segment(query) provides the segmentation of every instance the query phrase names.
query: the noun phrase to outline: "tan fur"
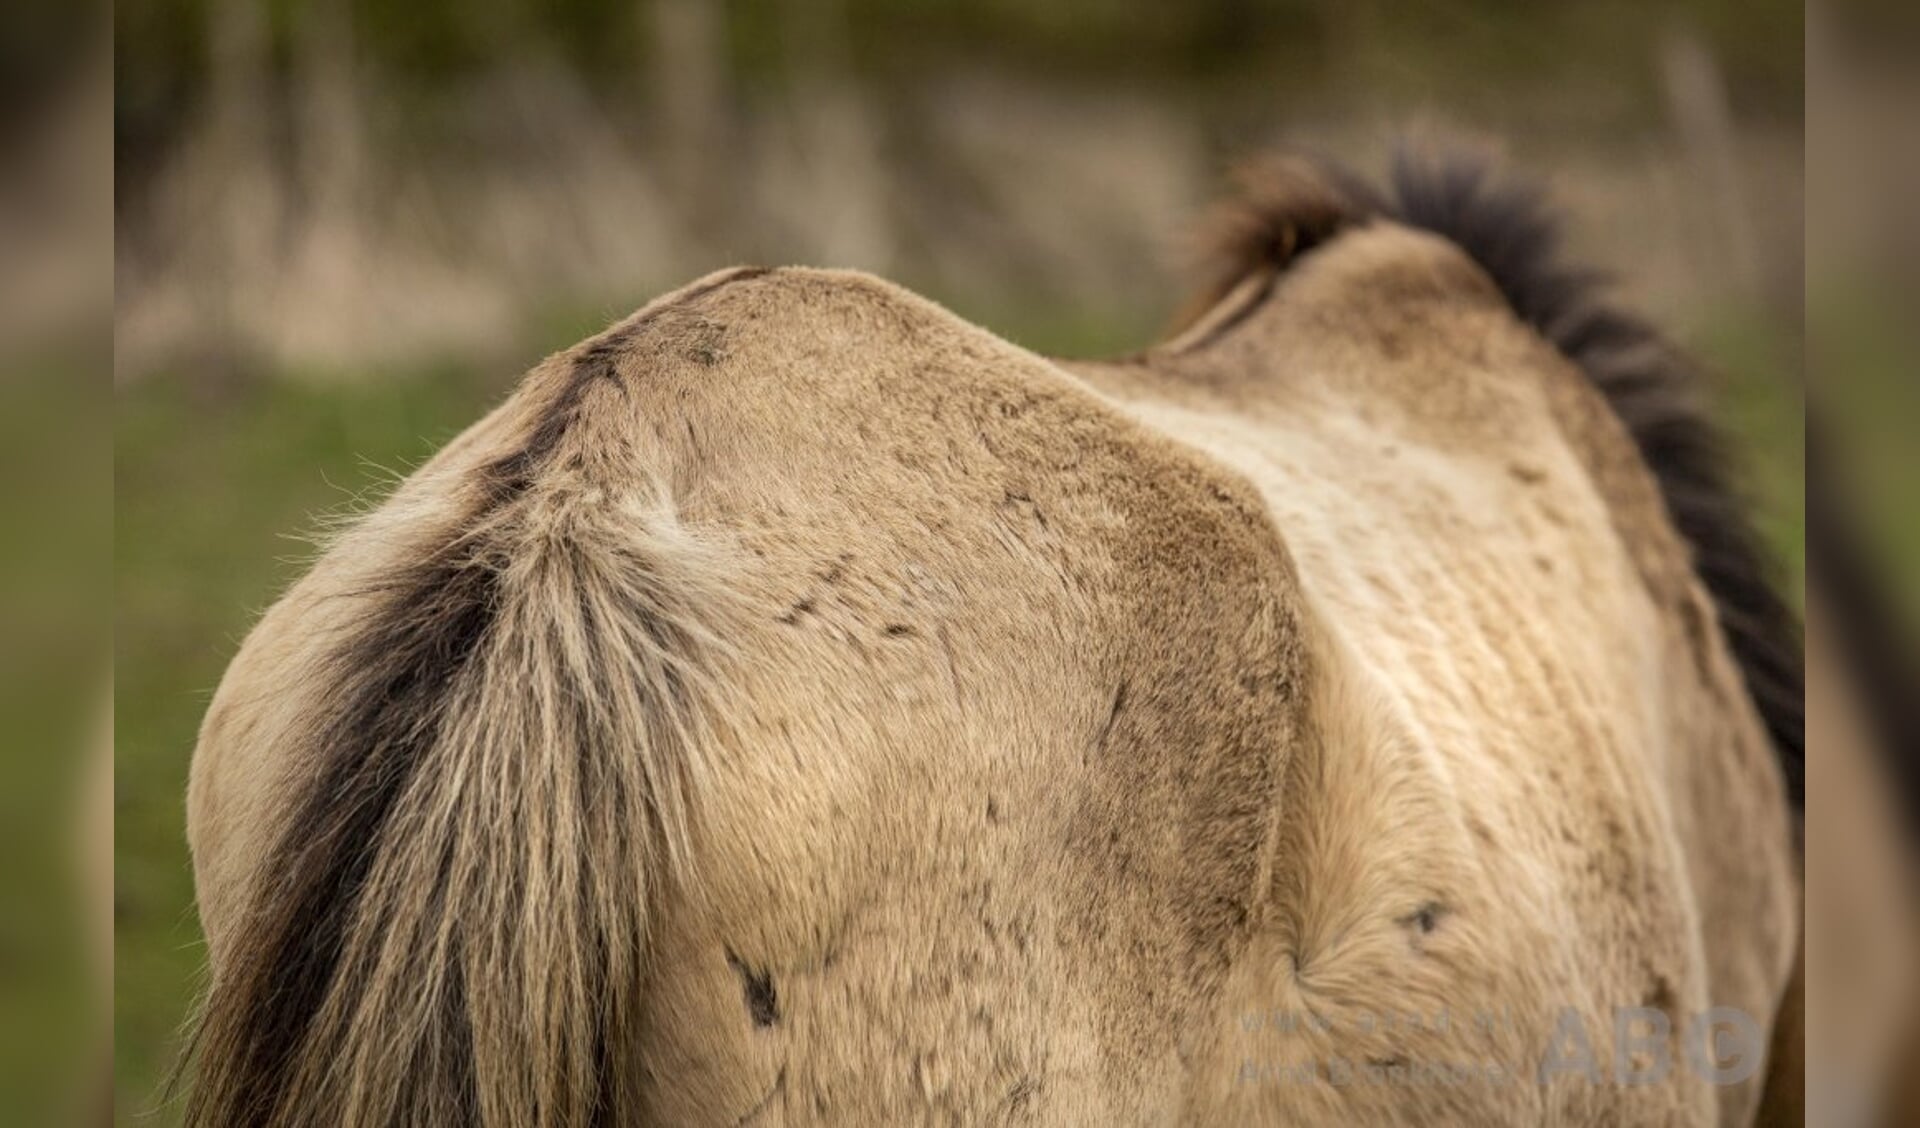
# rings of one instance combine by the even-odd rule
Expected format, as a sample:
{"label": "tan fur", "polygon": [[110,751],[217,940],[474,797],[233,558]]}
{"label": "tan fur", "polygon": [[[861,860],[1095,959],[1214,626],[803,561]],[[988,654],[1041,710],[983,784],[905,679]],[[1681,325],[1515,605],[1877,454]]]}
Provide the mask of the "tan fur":
{"label": "tan fur", "polygon": [[[617,378],[584,391],[559,450],[512,506],[470,533],[506,566],[503,628],[451,686],[453,723],[424,761],[349,937],[343,973],[377,983],[351,1012],[322,1011],[296,1085],[306,1120],[382,1123],[455,1046],[420,998],[460,951],[472,1010],[473,1114],[485,1122],[890,1122],[1404,1124],[1748,1123],[1761,1081],[1716,1089],[1688,1072],[1676,1039],[1693,1011],[1730,1004],[1769,1025],[1794,961],[1796,881],[1785,804],[1764,735],[1632,443],[1568,363],[1516,320],[1474,265],[1447,243],[1381,221],[1343,234],[1297,262],[1219,335],[1121,365],[1060,365],[1022,351],[893,286],[861,275],[795,269],[709,280],[655,304],[620,341]],[[279,815],[315,778],[306,736],[335,676],[310,657],[367,611],[363,591],[465,512],[475,475],[522,444],[557,400],[563,355],[333,549],[254,631],[208,713],[189,812],[216,985],[246,955],[247,918],[276,912],[269,858]],[[1675,1069],[1660,1085],[1532,1081],[1560,1006],[1577,1009],[1606,1070],[1614,1007],[1646,1004],[1673,1015]],[[687,848],[642,851],[562,796],[584,771],[628,776],[623,817]],[[1335,1058],[1375,1072],[1373,1082],[1281,1081],[1282,1065]],[[596,1016],[617,1018],[599,1097],[578,1073]],[[1497,1066],[1509,1080],[1408,1085],[1411,1071],[1440,1062]],[[684,628],[664,653],[628,631],[618,609],[639,605]],[[548,889],[504,921],[489,881]],[[594,684],[611,690],[582,715],[549,699]],[[632,935],[645,952],[593,950],[582,933]],[[574,914],[632,913],[632,930]],[[701,675],[670,688],[660,672],[684,665]],[[589,652],[624,668],[578,669]]]}

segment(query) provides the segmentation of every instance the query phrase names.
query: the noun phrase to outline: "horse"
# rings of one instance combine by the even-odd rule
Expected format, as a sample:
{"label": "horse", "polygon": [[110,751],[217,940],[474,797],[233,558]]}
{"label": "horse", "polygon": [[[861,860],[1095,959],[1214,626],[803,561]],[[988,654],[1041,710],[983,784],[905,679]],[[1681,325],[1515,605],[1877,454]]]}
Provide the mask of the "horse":
{"label": "horse", "polygon": [[1793,1101],[1797,1012],[1803,764],[1799,627],[1752,526],[1691,363],[1560,251],[1560,219],[1540,189],[1476,156],[1405,148],[1379,190],[1323,161],[1257,161],[1209,222],[1210,271],[1181,324],[1139,355],[1096,362],[1039,357],[894,284],[856,271],[744,267],[712,273],[534,367],[509,396],[337,537],[245,638],[206,713],[188,784],[189,833],[211,980],[189,1043],[187,1121],[199,1125],[773,1123],[1749,1124]]}

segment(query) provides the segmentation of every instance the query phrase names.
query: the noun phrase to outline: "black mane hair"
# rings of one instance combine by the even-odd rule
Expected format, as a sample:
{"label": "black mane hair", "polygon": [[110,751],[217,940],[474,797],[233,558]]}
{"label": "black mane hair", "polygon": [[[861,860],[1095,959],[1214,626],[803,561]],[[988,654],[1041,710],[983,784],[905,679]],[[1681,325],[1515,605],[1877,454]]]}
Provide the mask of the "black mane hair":
{"label": "black mane hair", "polygon": [[1800,619],[1783,594],[1776,566],[1751,520],[1749,499],[1734,485],[1729,443],[1710,415],[1699,369],[1647,322],[1607,301],[1604,274],[1563,261],[1561,220],[1536,182],[1493,176],[1489,160],[1474,154],[1431,155],[1405,146],[1395,156],[1390,175],[1392,214],[1402,222],[1439,234],[1462,248],[1489,274],[1518,315],[1578,365],[1620,418],[1658,482],[1668,513],[1692,552],[1694,567],[1715,602],[1721,627],[1775,747],[1795,811],[1804,805],[1804,659]]}
{"label": "black mane hair", "polygon": [[[1655,478],[1673,523],[1691,551],[1693,566],[1714,600],[1721,627],[1774,746],[1795,811],[1804,804],[1804,663],[1800,617],[1783,594],[1777,569],[1752,521],[1750,500],[1735,486],[1730,446],[1710,414],[1699,369],[1649,323],[1608,300],[1606,274],[1564,260],[1561,218],[1538,183],[1495,173],[1491,159],[1469,150],[1440,151],[1404,144],[1395,154],[1384,195],[1333,162],[1286,157],[1261,160],[1241,169],[1235,195],[1216,209],[1201,233],[1208,274],[1202,290],[1176,325],[1190,325],[1241,282],[1265,272],[1270,279],[1253,304],[1272,291],[1271,278],[1351,228],[1385,217],[1437,234],[1460,247],[1489,275],[1518,316],[1579,367],[1623,423]],[[1244,309],[1208,334],[1216,337],[1249,311]]]}

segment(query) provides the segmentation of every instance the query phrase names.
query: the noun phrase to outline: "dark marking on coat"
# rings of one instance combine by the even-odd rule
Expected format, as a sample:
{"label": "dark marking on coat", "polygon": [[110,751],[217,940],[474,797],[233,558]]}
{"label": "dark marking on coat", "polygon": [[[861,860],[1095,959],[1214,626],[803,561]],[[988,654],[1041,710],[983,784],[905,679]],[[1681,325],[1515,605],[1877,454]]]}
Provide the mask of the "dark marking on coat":
{"label": "dark marking on coat", "polygon": [[1397,919],[1396,923],[1423,936],[1432,934],[1437,928],[1441,920],[1452,912],[1449,907],[1437,901],[1427,901],[1411,912]]}
{"label": "dark marking on coat", "polygon": [[791,605],[787,611],[776,617],[776,621],[784,625],[795,625],[802,616],[812,613],[816,607],[815,599],[809,596],[800,599]]}
{"label": "dark marking on coat", "polygon": [[1642,1002],[1643,1007],[1662,1011],[1672,1016],[1675,1011],[1677,1000],[1671,982],[1663,975],[1655,974]]}
{"label": "dark marking on coat", "polygon": [[1022,1112],[1039,1092],[1042,1085],[1039,1080],[1030,1075],[1022,1075],[1008,1091],[1002,1103],[1010,1116]]}
{"label": "dark marking on coat", "polygon": [[1108,713],[1093,743],[1092,748],[1094,752],[1104,752],[1119,716],[1126,704],[1128,692],[1128,683],[1123,679],[1117,687],[1111,702]]}
{"label": "dark marking on coat", "polygon": [[688,291],[672,303],[663,303],[613,327],[577,347],[571,355],[569,375],[540,416],[521,447],[488,463],[480,474],[495,503],[509,501],[530,487],[535,470],[544,464],[575,422],[588,390],[601,381],[626,393],[617,365],[637,335],[663,316],[732,283],[765,275],[769,268],[740,268]]}
{"label": "dark marking on coat", "polygon": [[771,972],[766,970],[755,971],[729,949],[725,953],[727,962],[741,980],[744,1000],[754,1026],[760,1028],[772,1026],[780,1020],[778,998]]}

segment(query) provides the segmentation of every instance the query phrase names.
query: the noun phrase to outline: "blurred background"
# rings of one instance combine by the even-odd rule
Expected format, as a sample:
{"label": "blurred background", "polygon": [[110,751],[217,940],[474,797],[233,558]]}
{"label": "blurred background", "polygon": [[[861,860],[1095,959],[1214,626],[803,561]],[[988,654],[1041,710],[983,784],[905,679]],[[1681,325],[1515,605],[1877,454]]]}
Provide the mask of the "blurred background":
{"label": "blurred background", "polygon": [[0,1034],[0,1122],[27,1125],[99,1122],[109,1109],[111,922],[111,358],[112,272],[111,25],[103,6],[82,0],[64,5],[0,4],[0,481],[0,696]]}
{"label": "blurred background", "polygon": [[185,772],[201,711],[249,623],[299,571],[316,519],[393,480],[478,416],[534,361],[710,269],[745,262],[854,266],[886,274],[1019,343],[1052,354],[1099,355],[1151,342],[1183,295],[1182,241],[1234,159],[1276,144],[1303,145],[1375,171],[1408,130],[1489,138],[1519,167],[1546,176],[1571,217],[1576,252],[1616,272],[1623,292],[1705,361],[1726,418],[1743,440],[1748,478],[1796,592],[1803,572],[1803,9],[1783,0],[1557,3],[1516,0],[1050,0],[121,0],[112,13],[115,717],[114,1086],[118,1118],[175,1119],[160,1091],[203,965],[183,833]]}
{"label": "blurred background", "polygon": [[1811,530],[1806,588],[1809,764],[1806,979],[1808,1123],[1903,1124],[1920,1122],[1920,692],[1920,504],[1920,442],[1920,209],[1920,7],[1875,0],[1817,5],[1809,11],[1806,319],[1810,456],[1806,484]]}

